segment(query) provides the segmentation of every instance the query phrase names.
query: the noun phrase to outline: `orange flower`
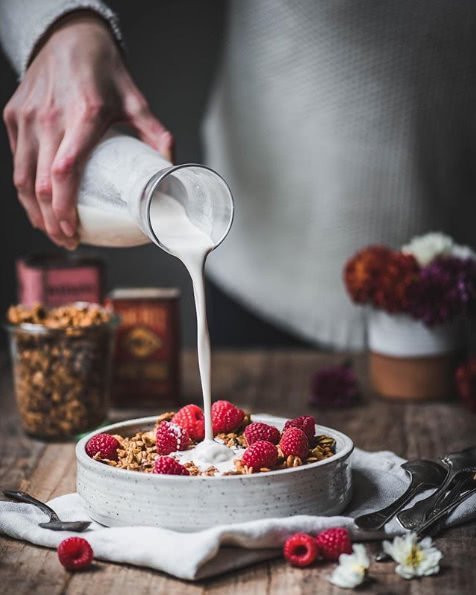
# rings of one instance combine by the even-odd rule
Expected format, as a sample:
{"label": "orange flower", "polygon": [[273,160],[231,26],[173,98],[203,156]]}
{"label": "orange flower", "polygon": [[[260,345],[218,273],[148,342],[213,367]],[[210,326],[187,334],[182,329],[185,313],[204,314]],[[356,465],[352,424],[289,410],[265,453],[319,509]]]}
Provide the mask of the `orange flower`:
{"label": "orange flower", "polygon": [[350,295],[354,302],[361,304],[373,303],[375,295],[378,289],[379,282],[386,267],[386,264],[392,251],[387,247],[379,245],[373,245],[365,248],[355,254],[347,263],[344,270],[344,281]]}
{"label": "orange flower", "polygon": [[418,263],[413,255],[401,253],[380,245],[371,245],[360,251],[346,264],[344,272],[344,280],[348,291],[354,302],[361,304],[370,304],[392,313],[403,312],[407,305],[407,296],[408,288],[418,276],[419,270]]}

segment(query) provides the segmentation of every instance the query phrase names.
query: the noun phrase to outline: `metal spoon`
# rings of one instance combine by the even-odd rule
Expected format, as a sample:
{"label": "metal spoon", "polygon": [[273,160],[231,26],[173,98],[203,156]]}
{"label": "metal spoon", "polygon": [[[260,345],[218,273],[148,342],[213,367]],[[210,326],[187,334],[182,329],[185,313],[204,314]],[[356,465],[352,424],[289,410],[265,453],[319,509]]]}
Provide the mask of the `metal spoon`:
{"label": "metal spoon", "polygon": [[418,460],[414,461],[408,461],[400,466],[411,476],[411,481],[406,491],[395,501],[388,506],[380,510],[357,517],[354,521],[358,527],[365,530],[377,530],[383,527],[396,514],[417,494],[425,490],[438,487],[444,480],[447,473],[447,469],[439,463],[428,460]]}
{"label": "metal spoon", "polygon": [[19,502],[32,504],[48,515],[50,520],[47,522],[38,523],[40,527],[56,531],[64,531],[81,532],[88,528],[92,524],[88,521],[77,521],[69,522],[61,521],[53,509],[44,503],[34,498],[28,494],[22,491],[16,491],[6,490],[2,492],[6,497]]}
{"label": "metal spoon", "polygon": [[476,447],[470,447],[462,451],[447,455],[440,461],[447,467],[447,474],[445,479],[436,492],[425,499],[418,502],[410,508],[399,513],[397,516],[398,521],[407,529],[414,530],[428,519],[430,515],[436,511],[440,506],[456,476],[463,471],[471,471],[476,465]]}
{"label": "metal spoon", "polygon": [[[476,474],[472,472],[462,471],[456,475],[456,479],[453,483],[451,488],[438,507],[430,516],[427,520],[422,521],[420,525],[413,527],[412,530],[416,532],[419,540],[427,536],[436,536],[444,527],[445,522],[450,513],[469,497],[476,492]],[[392,559],[386,552],[382,550],[375,557],[376,562],[386,562]]]}
{"label": "metal spoon", "polygon": [[455,509],[464,501],[473,494],[476,493],[476,467],[474,472],[469,472],[463,471],[458,474],[458,479],[442,502],[439,508],[421,525],[415,529],[420,539],[428,535],[435,535],[443,528],[444,522],[451,512]]}

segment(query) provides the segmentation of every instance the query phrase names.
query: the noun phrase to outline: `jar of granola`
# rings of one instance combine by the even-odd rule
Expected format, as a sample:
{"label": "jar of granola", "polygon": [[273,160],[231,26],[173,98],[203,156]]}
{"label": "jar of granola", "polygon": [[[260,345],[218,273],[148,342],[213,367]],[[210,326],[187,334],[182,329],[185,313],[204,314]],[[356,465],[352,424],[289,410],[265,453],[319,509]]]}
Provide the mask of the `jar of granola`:
{"label": "jar of granola", "polygon": [[112,354],[117,318],[99,305],[86,303],[75,304],[48,309],[38,305],[32,307],[14,306],[9,309],[7,329],[9,333],[15,394],[22,425],[26,433],[33,437],[48,440],[58,440],[74,436],[92,429],[105,420],[108,412]]}

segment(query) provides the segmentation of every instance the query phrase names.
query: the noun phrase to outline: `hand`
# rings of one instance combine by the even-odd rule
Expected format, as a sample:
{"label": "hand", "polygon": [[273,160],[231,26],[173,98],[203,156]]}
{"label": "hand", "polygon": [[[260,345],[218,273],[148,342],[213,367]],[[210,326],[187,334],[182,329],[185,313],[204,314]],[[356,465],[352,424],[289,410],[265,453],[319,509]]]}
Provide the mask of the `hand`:
{"label": "hand", "polygon": [[152,114],[145,99],[134,83],[124,63],[120,52],[106,24],[92,13],[79,13],[59,21],[44,42],[28,69],[23,80],[4,109],[4,119],[14,160],[14,182],[19,198],[33,226],[42,230],[58,245],[73,249],[77,244],[77,229],[76,196],[83,166],[90,152],[113,122],[126,122],[136,131],[141,139],[159,151],[168,159],[172,159],[173,137]]}

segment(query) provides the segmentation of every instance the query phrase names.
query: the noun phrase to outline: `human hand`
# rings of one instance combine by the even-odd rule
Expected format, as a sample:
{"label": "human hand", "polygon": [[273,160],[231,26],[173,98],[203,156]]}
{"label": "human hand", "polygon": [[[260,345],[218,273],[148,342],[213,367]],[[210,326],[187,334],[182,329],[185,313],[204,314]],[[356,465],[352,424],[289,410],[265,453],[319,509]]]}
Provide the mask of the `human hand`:
{"label": "human hand", "polygon": [[54,27],[34,58],[19,86],[5,108],[3,115],[14,160],[14,182],[19,198],[33,226],[42,230],[58,245],[71,249],[76,248],[78,223],[76,208],[77,192],[83,166],[90,152],[113,122],[127,122],[138,134],[140,138],[171,160],[173,148],[173,137],[151,112],[145,99],[134,83],[124,63],[120,52],[106,24],[92,13],[77,13],[60,20]]}

